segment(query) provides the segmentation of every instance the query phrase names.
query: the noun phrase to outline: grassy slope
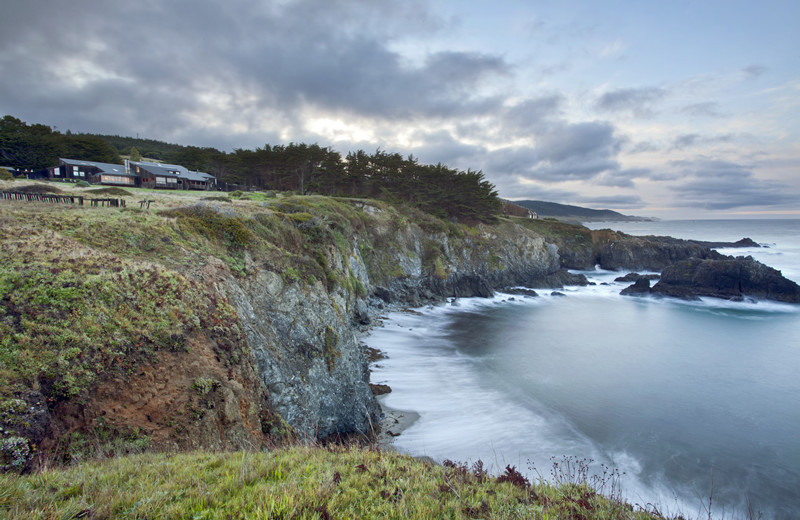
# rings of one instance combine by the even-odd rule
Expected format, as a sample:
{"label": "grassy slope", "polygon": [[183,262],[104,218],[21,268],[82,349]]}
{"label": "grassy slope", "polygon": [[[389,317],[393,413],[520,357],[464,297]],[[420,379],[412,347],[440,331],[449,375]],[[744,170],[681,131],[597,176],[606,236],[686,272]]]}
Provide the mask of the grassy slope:
{"label": "grassy slope", "polygon": [[[52,401],[82,399],[101,379],[124,379],[138,365],[151,362],[156,351],[182,350],[185,339],[197,330],[211,330],[227,356],[241,339],[233,309],[195,281],[194,271],[215,258],[241,277],[256,264],[282,272],[289,283],[317,283],[363,291],[345,273],[333,272],[318,253],[320,243],[344,248],[344,236],[360,235],[362,251],[373,274],[390,273],[390,266],[381,265],[381,236],[374,234],[376,228],[396,229],[412,220],[428,230],[470,235],[473,231],[412,211],[399,212],[380,203],[369,203],[382,211],[367,217],[361,203],[316,197],[270,197],[260,194],[209,201],[221,210],[185,209],[210,194],[129,190],[127,209],[73,207],[0,201],[0,404],[12,402],[9,398],[15,388],[38,388]],[[0,516],[12,518],[129,517],[201,518],[230,517],[389,518],[489,517],[498,518],[635,518],[630,508],[602,499],[585,486],[523,488],[481,477],[463,467],[430,466],[399,455],[368,450],[289,447],[266,453],[147,455],[93,462],[21,476],[0,475]],[[155,200],[150,211],[140,211],[137,200]],[[560,228],[537,230],[544,235],[572,232]],[[57,185],[61,190],[87,193],[68,185]]]}
{"label": "grassy slope", "polygon": [[328,448],[295,446],[265,453],[240,452],[226,453],[195,452],[177,455],[150,454],[112,459],[23,476],[0,476],[0,515],[10,520],[28,518],[246,518],[405,518],[409,519],[474,518],[575,519],[580,518],[639,519],[660,517],[602,497],[579,479],[556,487],[543,484],[530,484],[507,476],[496,479],[462,465],[436,466],[394,453],[360,448],[332,447]]}

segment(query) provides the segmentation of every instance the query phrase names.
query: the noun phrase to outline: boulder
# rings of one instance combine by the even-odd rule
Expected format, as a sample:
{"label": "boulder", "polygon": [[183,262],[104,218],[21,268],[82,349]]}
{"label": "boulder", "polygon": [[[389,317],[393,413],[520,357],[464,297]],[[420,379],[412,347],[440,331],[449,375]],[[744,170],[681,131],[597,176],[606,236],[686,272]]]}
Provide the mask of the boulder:
{"label": "boulder", "polygon": [[665,268],[662,272],[660,281],[651,290],[652,294],[686,298],[693,298],[704,296],[740,300],[746,296],[792,303],[800,303],[800,285],[783,277],[780,271],[767,266],[749,257],[720,256],[716,258],[699,259],[695,258],[678,262]]}
{"label": "boulder", "polygon": [[37,391],[29,390],[15,391],[12,398],[0,401],[0,472],[9,471],[24,471],[29,468],[34,454],[45,437],[50,420],[45,397]]}
{"label": "boulder", "polygon": [[657,274],[653,274],[643,275],[635,272],[631,272],[623,276],[615,278],[615,281],[620,282],[635,282],[643,278],[649,281],[654,280],[658,280],[661,276]]}
{"label": "boulder", "polygon": [[537,297],[540,295],[536,291],[532,289],[516,287],[510,288],[504,288],[502,292],[513,295],[528,297]]}
{"label": "boulder", "polygon": [[748,237],[746,237],[735,242],[713,242],[692,240],[693,243],[713,249],[728,248],[761,248],[760,244]]}
{"label": "boulder", "polygon": [[643,277],[636,279],[634,284],[624,289],[620,293],[621,295],[638,296],[642,296],[650,294],[651,289],[650,286],[650,279]]}

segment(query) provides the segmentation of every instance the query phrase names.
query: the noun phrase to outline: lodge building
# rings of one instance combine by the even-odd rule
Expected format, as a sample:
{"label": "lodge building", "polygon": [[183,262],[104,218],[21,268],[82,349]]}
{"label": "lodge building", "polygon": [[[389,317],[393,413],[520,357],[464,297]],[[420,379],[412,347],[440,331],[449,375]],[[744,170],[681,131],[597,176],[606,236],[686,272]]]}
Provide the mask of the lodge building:
{"label": "lodge building", "polygon": [[160,163],[126,161],[124,165],[60,158],[58,166],[49,168],[43,172],[42,178],[48,178],[52,180],[77,181],[83,180],[92,184],[150,188],[193,190],[211,190],[216,188],[216,178],[208,173],[187,170],[184,166]]}

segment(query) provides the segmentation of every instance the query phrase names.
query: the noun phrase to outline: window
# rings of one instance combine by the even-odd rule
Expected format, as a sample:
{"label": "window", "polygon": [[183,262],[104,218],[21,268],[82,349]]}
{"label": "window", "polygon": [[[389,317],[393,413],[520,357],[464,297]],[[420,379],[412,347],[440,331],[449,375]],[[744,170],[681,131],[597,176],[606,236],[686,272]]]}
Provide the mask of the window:
{"label": "window", "polygon": [[166,184],[166,179],[163,177],[156,177],[156,184],[158,185],[162,185]]}

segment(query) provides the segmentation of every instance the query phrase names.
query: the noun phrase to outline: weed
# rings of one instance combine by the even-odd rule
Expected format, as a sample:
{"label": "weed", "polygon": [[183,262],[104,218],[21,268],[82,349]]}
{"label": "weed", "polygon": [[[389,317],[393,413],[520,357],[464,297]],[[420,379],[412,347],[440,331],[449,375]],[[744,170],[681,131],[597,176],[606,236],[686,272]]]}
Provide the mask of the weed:
{"label": "weed", "polygon": [[530,486],[530,482],[525,476],[518,472],[514,466],[507,465],[505,471],[497,480],[497,483],[508,482],[517,487],[526,488]]}
{"label": "weed", "polygon": [[192,388],[201,396],[206,396],[210,392],[220,387],[221,385],[219,382],[210,378],[204,377],[201,376],[195,379],[192,384]]}

